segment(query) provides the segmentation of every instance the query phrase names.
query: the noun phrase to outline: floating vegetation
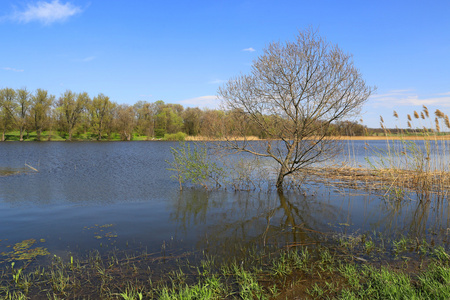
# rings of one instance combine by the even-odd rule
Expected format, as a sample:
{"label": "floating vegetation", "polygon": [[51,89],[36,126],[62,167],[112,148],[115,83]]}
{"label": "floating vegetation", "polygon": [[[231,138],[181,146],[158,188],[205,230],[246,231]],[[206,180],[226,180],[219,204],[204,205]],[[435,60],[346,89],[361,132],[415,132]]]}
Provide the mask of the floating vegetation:
{"label": "floating vegetation", "polygon": [[20,174],[25,172],[27,170],[22,169],[12,168],[0,168],[0,177],[9,176]]}
{"label": "floating vegetation", "polygon": [[116,238],[118,235],[112,232],[107,232],[106,234],[105,232],[105,237],[112,238]]}
{"label": "floating vegetation", "polygon": [[[0,177],[10,176],[15,175],[23,174],[27,174],[37,172],[35,173],[39,172],[37,169],[25,163],[25,167],[18,168],[6,167],[0,167]],[[31,170],[33,171],[35,172],[31,172]]]}
{"label": "floating vegetation", "polygon": [[113,238],[117,238],[118,236],[116,232],[111,231],[105,232],[105,229],[110,228],[114,226],[114,224],[107,224],[101,225],[95,224],[95,225],[88,227],[86,226],[82,229],[87,230],[93,230],[94,232],[94,238],[100,240],[98,239],[106,238],[110,239]]}
{"label": "floating vegetation", "polygon": [[[40,247],[33,248],[31,247],[37,243],[35,239],[28,239],[15,244],[13,247],[13,251],[0,253],[0,255],[7,257],[4,261],[10,262],[13,261],[26,260],[30,260],[34,259],[38,256],[45,256],[50,254],[46,248]],[[40,239],[41,243],[43,240],[45,243],[45,239]],[[10,245],[6,247],[11,247]]]}

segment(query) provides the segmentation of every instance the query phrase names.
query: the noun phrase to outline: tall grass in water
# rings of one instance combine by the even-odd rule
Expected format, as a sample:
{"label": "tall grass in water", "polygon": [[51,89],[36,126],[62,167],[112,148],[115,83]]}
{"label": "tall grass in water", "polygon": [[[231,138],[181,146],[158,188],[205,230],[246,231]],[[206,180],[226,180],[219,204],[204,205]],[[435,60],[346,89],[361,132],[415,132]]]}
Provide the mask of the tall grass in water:
{"label": "tall grass in water", "polygon": [[[449,117],[437,109],[434,114],[434,120],[430,114],[427,107],[423,105],[423,109],[420,113],[414,110],[413,116],[407,115],[408,130],[400,130],[399,139],[391,139],[392,133],[385,127],[383,117],[380,117],[380,123],[386,137],[386,149],[373,148],[376,159],[372,160],[367,159],[369,164],[378,174],[381,177],[387,178],[390,183],[387,187],[389,192],[404,188],[415,191],[420,195],[419,199],[429,199],[429,195],[436,195],[441,199],[447,196],[450,183],[449,163],[450,137],[441,132],[441,128],[446,130],[446,134],[450,128]],[[394,110],[394,117],[398,119],[398,114]]]}

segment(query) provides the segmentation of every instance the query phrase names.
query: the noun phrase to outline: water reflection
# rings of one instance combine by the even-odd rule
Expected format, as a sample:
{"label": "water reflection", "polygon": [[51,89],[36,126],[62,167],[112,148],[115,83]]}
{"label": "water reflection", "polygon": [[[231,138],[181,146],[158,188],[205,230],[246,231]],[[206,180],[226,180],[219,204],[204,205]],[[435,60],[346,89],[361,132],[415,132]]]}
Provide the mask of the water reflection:
{"label": "water reflection", "polygon": [[[180,193],[176,182],[172,181],[164,160],[170,158],[170,147],[177,143],[143,143],[10,143],[0,144],[0,166],[6,168],[22,168],[27,163],[38,169],[39,173],[22,174],[0,178],[0,248],[30,238],[45,238],[47,247],[51,253],[99,248],[101,243],[105,249],[106,238],[96,239],[93,234],[82,231],[85,226],[112,224],[117,235],[115,245],[122,248],[133,243],[142,244],[151,251],[160,249],[163,242],[172,239],[180,242],[181,247],[191,249],[207,249],[212,252],[234,254],[244,247],[315,243],[325,236],[340,235],[346,236],[376,231],[380,231],[387,236],[406,236],[439,240],[447,242],[450,228],[448,199],[436,199],[431,195],[404,195],[403,199],[392,199],[373,194],[365,194],[350,189],[337,191],[319,184],[308,186],[307,193],[245,192],[234,192],[222,190],[211,192],[200,189],[187,189]],[[362,149],[365,143],[355,144],[355,149]]]}
{"label": "water reflection", "polygon": [[407,200],[390,202],[379,196],[369,195],[339,194],[324,190],[314,195],[266,193],[235,193],[231,199],[228,193],[210,193],[203,191],[190,190],[179,193],[177,200],[172,201],[172,211],[170,220],[176,224],[176,230],[185,235],[195,235],[197,249],[208,249],[214,252],[235,254],[239,249],[254,246],[262,247],[268,245],[306,245],[321,242],[337,236],[347,236],[380,232],[386,237],[395,239],[406,236],[416,239],[427,239],[442,244],[447,242],[449,220],[448,205],[438,201],[425,201]]}
{"label": "water reflection", "polygon": [[226,193],[212,193],[191,190],[181,192],[176,200],[172,202],[173,211],[170,218],[176,225],[177,230],[186,235],[194,233],[197,235],[197,248],[215,248],[219,250],[228,251],[242,247],[273,245],[280,246],[293,243],[300,243],[307,244],[317,242],[322,235],[321,231],[329,231],[329,223],[336,223],[345,218],[345,211],[336,209],[335,204],[330,201],[324,201],[316,196],[308,196],[300,194],[256,193],[239,192],[234,194]]}

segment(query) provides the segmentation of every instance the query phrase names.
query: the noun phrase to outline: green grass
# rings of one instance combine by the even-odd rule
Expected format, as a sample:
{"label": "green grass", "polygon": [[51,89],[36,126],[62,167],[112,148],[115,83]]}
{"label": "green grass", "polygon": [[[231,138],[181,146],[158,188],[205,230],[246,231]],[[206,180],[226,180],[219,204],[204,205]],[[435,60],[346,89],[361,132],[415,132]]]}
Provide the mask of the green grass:
{"label": "green grass", "polygon": [[[51,132],[47,131],[43,131],[41,135],[41,141],[64,141],[68,138],[68,134],[64,132],[54,131]],[[72,137],[72,141],[97,141],[97,135],[90,132],[84,133],[74,133]],[[185,133],[179,132],[172,134],[165,134],[161,140],[174,141],[184,141],[187,136]],[[20,141],[20,131],[10,131],[5,134],[5,141]],[[102,141],[120,141],[122,140],[119,134],[114,133],[109,136],[106,134],[102,134]],[[134,133],[131,140],[134,141],[142,141],[155,140],[155,138],[149,136],[141,135]],[[24,141],[37,141],[37,133],[34,131],[28,134],[24,131],[23,137]]]}
{"label": "green grass", "polygon": [[[3,263],[0,272],[0,299],[217,299],[291,299],[296,297],[303,299],[450,299],[450,255],[441,247],[428,247],[426,255],[414,260],[414,253],[403,251],[403,247],[395,248],[397,244],[413,243],[405,238],[400,241],[391,241],[392,250],[378,249],[379,245],[373,241],[372,251],[387,254],[379,258],[363,262],[355,257],[364,253],[367,240],[363,240],[349,248],[343,247],[339,244],[309,248],[303,246],[278,249],[272,247],[257,251],[241,249],[248,252],[245,258],[224,260],[218,257],[189,253],[165,256],[163,265],[162,258],[145,252],[132,254],[123,252],[113,251],[104,256],[95,251],[83,258],[75,258],[71,256],[65,260],[54,256],[50,264],[31,267],[28,262]],[[411,259],[406,260],[394,255],[398,250],[404,256],[409,254]]]}

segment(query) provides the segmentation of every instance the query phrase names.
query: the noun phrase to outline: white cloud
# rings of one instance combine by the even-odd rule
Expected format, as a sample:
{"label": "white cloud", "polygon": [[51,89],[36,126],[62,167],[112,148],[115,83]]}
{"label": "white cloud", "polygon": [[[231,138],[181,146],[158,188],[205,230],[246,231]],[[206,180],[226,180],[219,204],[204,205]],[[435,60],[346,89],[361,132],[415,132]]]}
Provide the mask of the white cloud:
{"label": "white cloud", "polygon": [[187,99],[179,101],[178,103],[186,107],[195,107],[204,108],[215,109],[219,107],[220,101],[217,96],[213,95],[206,95],[208,96],[204,96],[193,98]]}
{"label": "white cloud", "polygon": [[7,67],[3,67],[2,69],[7,71],[20,72],[24,72],[24,70],[22,69],[18,69]]}
{"label": "white cloud", "polygon": [[412,106],[433,105],[437,106],[450,107],[450,92],[437,94],[427,97],[420,97],[418,94],[411,90],[394,90],[387,93],[378,95],[374,95],[370,97],[370,101],[373,107],[388,107],[390,108],[398,106]]}
{"label": "white cloud", "polygon": [[64,4],[60,3],[59,0],[53,0],[52,2],[40,1],[35,4],[28,4],[26,8],[21,11],[17,11],[12,15],[12,19],[23,23],[27,23],[31,22],[36,21],[40,22],[46,25],[56,22],[60,22],[64,21],[70,17],[82,12],[82,9],[68,2]]}
{"label": "white cloud", "polygon": [[221,84],[227,81],[225,80],[220,79],[217,79],[210,81],[209,84]]}
{"label": "white cloud", "polygon": [[241,51],[252,52],[256,51],[254,48],[250,47],[251,48],[246,48]]}

